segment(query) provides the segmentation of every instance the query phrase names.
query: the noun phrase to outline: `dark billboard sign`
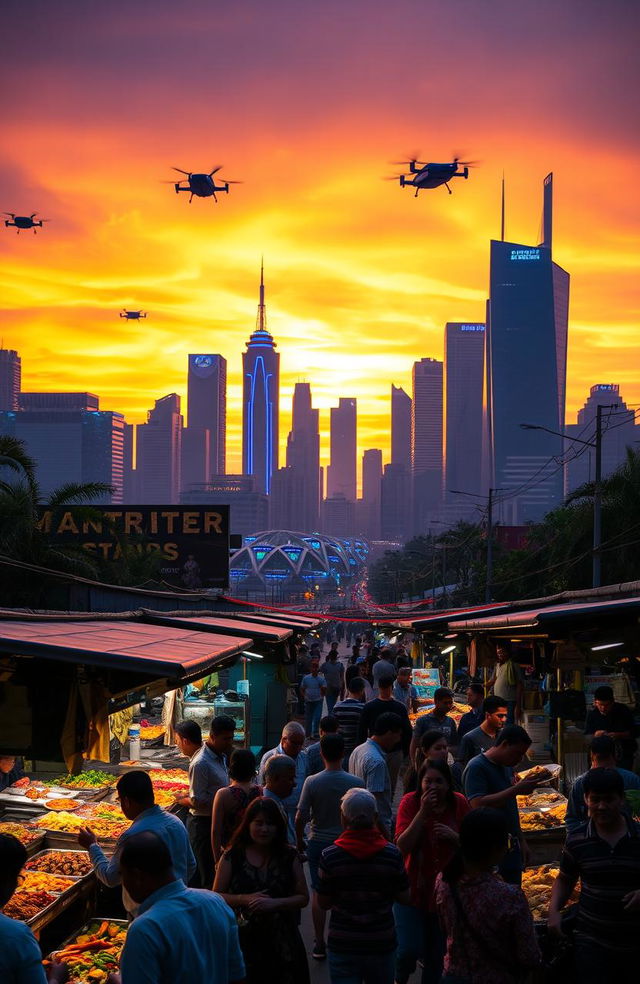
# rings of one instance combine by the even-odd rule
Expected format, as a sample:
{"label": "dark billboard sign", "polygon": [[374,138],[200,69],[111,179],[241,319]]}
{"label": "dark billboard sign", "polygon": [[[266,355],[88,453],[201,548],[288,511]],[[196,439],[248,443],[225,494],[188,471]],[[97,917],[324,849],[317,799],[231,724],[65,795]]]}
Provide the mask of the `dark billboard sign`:
{"label": "dark billboard sign", "polygon": [[[105,561],[118,561],[125,543],[142,552],[157,552],[161,554],[160,578],[173,585],[190,590],[228,587],[229,563],[229,506],[172,506],[154,505],[136,506],[70,506],[54,509],[41,509],[39,525],[52,541],[62,545],[80,547],[92,556]],[[103,513],[104,519],[96,518],[96,512]]]}

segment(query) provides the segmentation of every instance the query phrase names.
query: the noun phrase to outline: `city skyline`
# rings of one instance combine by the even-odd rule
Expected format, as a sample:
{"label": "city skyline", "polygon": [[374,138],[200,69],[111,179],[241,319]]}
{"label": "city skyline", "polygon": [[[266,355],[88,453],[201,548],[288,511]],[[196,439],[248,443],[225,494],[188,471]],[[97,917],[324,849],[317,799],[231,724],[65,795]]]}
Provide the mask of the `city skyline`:
{"label": "city skyline", "polygon": [[[632,406],[640,404],[640,383],[632,356],[639,342],[635,264],[638,191],[630,180],[638,154],[638,137],[627,125],[634,86],[633,11],[620,5],[614,18],[592,5],[540,3],[526,9],[501,2],[448,9],[402,0],[395,11],[355,1],[340,12],[340,37],[330,9],[309,10],[281,0],[268,11],[249,1],[244,16],[190,0],[179,10],[159,0],[151,23],[145,3],[133,0],[125,12],[56,7],[34,0],[28,10],[9,9],[1,45],[5,152],[3,208],[40,214],[52,220],[34,236],[1,229],[4,345],[23,356],[25,390],[96,390],[105,409],[124,413],[129,422],[142,422],[154,398],[176,391],[187,406],[183,366],[189,352],[222,352],[229,364],[229,472],[240,472],[240,357],[255,310],[255,271],[264,250],[268,273],[271,328],[282,352],[280,457],[283,461],[293,388],[298,379],[311,379],[322,422],[321,464],[327,464],[326,412],[345,391],[358,397],[358,461],[364,449],[380,446],[388,461],[388,383],[409,389],[412,363],[426,356],[443,360],[442,327],[447,321],[482,322],[489,280],[488,241],[499,234],[500,174],[507,173],[507,238],[538,243],[539,205],[535,191],[541,176],[553,168],[557,189],[556,252],[573,277],[568,362],[568,420],[573,419],[592,383],[616,380]],[[482,160],[467,182],[458,182],[450,198],[444,189],[419,195],[378,179],[394,170],[386,163],[415,148],[431,159],[447,160],[458,146]],[[219,163],[228,177],[244,180],[217,204],[176,194],[167,184],[172,166],[208,169]],[[27,36],[46,87],[25,64],[19,39]],[[124,306],[150,312],[144,323],[117,319]],[[430,69],[406,79],[411,58]]]}

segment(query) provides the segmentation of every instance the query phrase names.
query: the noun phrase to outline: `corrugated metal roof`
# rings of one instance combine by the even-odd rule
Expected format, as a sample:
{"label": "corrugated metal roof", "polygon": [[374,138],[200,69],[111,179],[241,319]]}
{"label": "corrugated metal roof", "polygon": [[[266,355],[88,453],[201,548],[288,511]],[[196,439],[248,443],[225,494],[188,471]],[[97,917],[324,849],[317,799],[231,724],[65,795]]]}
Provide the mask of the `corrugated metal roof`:
{"label": "corrugated metal roof", "polygon": [[31,620],[14,620],[0,621],[0,652],[104,667],[118,670],[143,672],[153,677],[169,677],[179,679],[201,671],[203,675],[219,661],[252,646],[252,638],[200,632],[168,625],[152,625],[134,621],[129,622],[108,620],[78,621],[68,619],[53,621]]}
{"label": "corrugated metal roof", "polygon": [[211,632],[217,630],[221,633],[232,636],[252,636],[254,640],[275,643],[283,642],[293,636],[293,631],[275,624],[258,621],[251,622],[237,618],[227,618],[209,615],[190,617],[182,614],[178,615],[168,616],[149,611],[148,616],[153,624],[168,625],[176,627],[183,627],[190,630]]}
{"label": "corrugated metal roof", "polygon": [[605,616],[637,609],[640,614],[640,597],[595,602],[559,605],[542,608],[537,608],[482,618],[459,620],[451,620],[448,624],[448,629],[452,632],[488,631],[501,629],[543,626],[548,623],[583,619],[592,616]]}

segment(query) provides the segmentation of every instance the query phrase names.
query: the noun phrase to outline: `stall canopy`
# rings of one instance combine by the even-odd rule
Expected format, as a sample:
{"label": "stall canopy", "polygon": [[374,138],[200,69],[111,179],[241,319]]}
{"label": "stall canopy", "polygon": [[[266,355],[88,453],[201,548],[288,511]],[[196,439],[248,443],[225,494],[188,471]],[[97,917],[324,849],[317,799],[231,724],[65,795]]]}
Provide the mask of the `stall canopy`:
{"label": "stall canopy", "polygon": [[640,595],[630,598],[584,603],[557,605],[544,608],[533,608],[508,613],[461,619],[449,616],[448,629],[450,633],[463,633],[486,632],[496,633],[507,632],[520,634],[554,632],[569,625],[574,628],[587,629],[591,627],[598,628],[616,621],[637,622],[640,615]]}
{"label": "stall canopy", "polygon": [[200,632],[172,625],[153,625],[135,621],[94,619],[77,621],[70,616],[66,619],[46,620],[26,619],[0,620],[0,652],[9,654],[90,666],[178,680],[208,673],[219,663],[250,647],[253,637]]}
{"label": "stall canopy", "polygon": [[250,636],[256,641],[275,644],[283,642],[292,637],[293,630],[269,623],[255,621],[250,622],[236,618],[226,618],[215,615],[198,615],[194,617],[182,612],[175,615],[160,615],[156,613],[143,612],[154,624],[169,626],[203,632],[218,632],[225,635],[236,637]]}

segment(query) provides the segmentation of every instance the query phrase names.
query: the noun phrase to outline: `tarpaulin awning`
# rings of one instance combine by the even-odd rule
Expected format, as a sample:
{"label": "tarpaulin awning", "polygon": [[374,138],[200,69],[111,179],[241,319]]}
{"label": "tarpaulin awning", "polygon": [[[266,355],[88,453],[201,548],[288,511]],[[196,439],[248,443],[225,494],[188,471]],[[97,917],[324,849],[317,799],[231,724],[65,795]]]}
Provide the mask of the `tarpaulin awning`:
{"label": "tarpaulin awning", "polygon": [[176,628],[184,628],[193,631],[218,632],[225,635],[241,637],[250,636],[256,641],[276,644],[287,640],[293,635],[293,631],[275,624],[259,621],[250,622],[245,620],[214,615],[205,615],[193,617],[186,615],[176,615],[170,616],[153,612],[144,612],[153,624],[172,626]]}
{"label": "tarpaulin awning", "polygon": [[617,615],[635,618],[640,615],[640,597],[635,597],[598,602],[569,604],[524,610],[481,618],[451,620],[448,624],[449,632],[474,632],[481,631],[494,632],[504,630],[548,629],[552,630],[564,623],[583,624],[593,620],[603,620]]}

